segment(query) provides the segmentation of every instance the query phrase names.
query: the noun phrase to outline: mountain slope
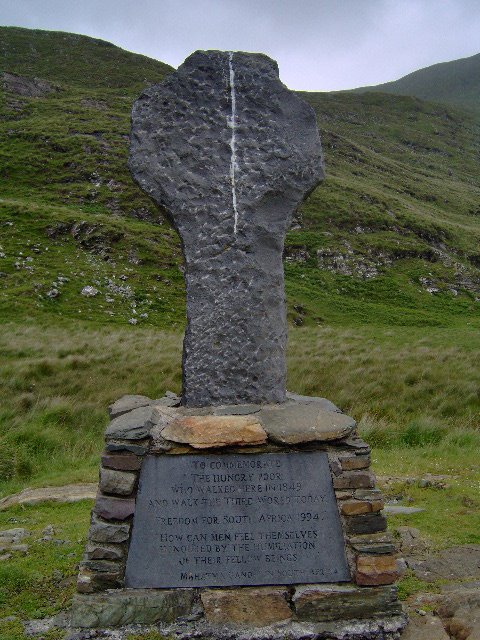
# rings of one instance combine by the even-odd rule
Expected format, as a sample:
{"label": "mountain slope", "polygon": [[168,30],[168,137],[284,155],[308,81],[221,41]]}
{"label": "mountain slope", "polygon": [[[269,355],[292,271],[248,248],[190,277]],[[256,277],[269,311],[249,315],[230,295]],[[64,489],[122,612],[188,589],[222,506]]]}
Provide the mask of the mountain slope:
{"label": "mountain slope", "polygon": [[[48,323],[81,318],[103,323],[128,323],[182,328],[184,321],[184,291],[180,243],[162,214],[132,181],[126,166],[131,105],[145,85],[161,80],[171,68],[84,36],[11,28],[0,29],[0,281],[0,314],[6,319],[29,318]],[[290,320],[297,326],[327,323],[446,325],[479,322],[480,267],[480,134],[478,121],[463,111],[410,98],[382,94],[310,93],[303,95],[316,109],[326,155],[327,179],[302,206],[287,237],[285,252],[286,285]]]}
{"label": "mountain slope", "polygon": [[437,64],[418,70],[394,81],[374,86],[357,88],[353,91],[357,93],[374,92],[414,96],[420,99],[446,103],[475,110],[480,114],[480,53],[470,57]]}
{"label": "mountain slope", "polygon": [[33,30],[15,27],[0,27],[0,72],[5,71],[28,77],[36,76],[54,82],[68,83],[70,87],[101,88],[127,88],[140,87],[161,81],[165,74],[173,70],[170,66],[142,55],[127,52],[106,41],[70,33],[40,30]]}

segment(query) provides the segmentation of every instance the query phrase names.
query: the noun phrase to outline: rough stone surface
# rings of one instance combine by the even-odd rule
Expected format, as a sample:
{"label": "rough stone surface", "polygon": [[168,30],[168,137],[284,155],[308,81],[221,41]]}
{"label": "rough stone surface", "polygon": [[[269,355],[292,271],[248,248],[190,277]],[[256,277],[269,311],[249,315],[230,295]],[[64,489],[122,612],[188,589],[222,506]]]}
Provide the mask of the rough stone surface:
{"label": "rough stone surface", "polygon": [[22,96],[31,97],[42,97],[57,89],[45,80],[37,78],[29,78],[8,72],[2,72],[0,75],[0,82],[2,85],[4,90],[12,92]]}
{"label": "rough stone surface", "polygon": [[80,566],[85,568],[94,572],[111,574],[115,573],[119,573],[124,571],[124,564],[120,561],[116,560],[100,559],[84,559],[80,564]]}
{"label": "rough stone surface", "polygon": [[[47,634],[54,626],[54,618],[46,618],[38,620],[31,620],[24,622],[24,634],[28,637],[32,637],[38,636],[42,637],[43,634]],[[5,622],[18,620],[17,616],[11,616],[2,619],[2,622]]]}
{"label": "rough stone surface", "polygon": [[453,547],[445,550],[435,555],[431,554],[426,560],[418,562],[409,562],[409,566],[414,572],[417,577],[428,582],[432,582],[438,579],[473,579],[480,578],[480,545],[476,545],[472,544]]}
{"label": "rough stone surface", "polygon": [[294,402],[298,404],[311,404],[313,403],[318,405],[325,410],[329,411],[333,411],[341,413],[340,409],[332,402],[325,398],[313,396],[306,396],[287,391],[286,396],[286,402]]}
{"label": "rough stone surface", "polygon": [[96,560],[100,559],[111,560],[121,560],[125,558],[125,550],[124,546],[111,544],[100,544],[91,542],[87,544],[85,552],[85,558],[89,560]]}
{"label": "rough stone surface", "polygon": [[393,615],[401,613],[401,606],[398,600],[395,587],[363,588],[352,585],[343,585],[334,584],[317,586],[318,585],[296,587],[293,599],[296,616],[299,620],[315,622],[354,618],[362,619],[375,615],[379,616],[388,615]]}
{"label": "rough stone surface", "polygon": [[450,640],[450,636],[446,632],[441,620],[437,617],[430,615],[423,616],[416,616],[410,620],[405,630],[402,635],[402,640]]}
{"label": "rough stone surface", "polygon": [[347,457],[343,456],[340,456],[340,463],[343,470],[355,470],[367,468],[370,466],[370,455],[352,455]]}
{"label": "rough stone surface", "polygon": [[376,513],[357,515],[359,516],[351,516],[345,519],[345,527],[348,534],[363,534],[374,533],[385,530],[387,525],[385,516],[377,512]]}
{"label": "rough stone surface", "polygon": [[116,453],[121,452],[127,452],[132,453],[136,455],[141,456],[145,455],[148,451],[148,446],[144,446],[139,444],[133,444],[129,442],[110,441],[106,443],[105,449],[108,452]]}
{"label": "rough stone surface", "polygon": [[97,515],[108,520],[124,520],[133,515],[135,508],[135,498],[122,498],[110,496],[108,495],[98,494],[95,502],[94,511]]}
{"label": "rough stone surface", "polygon": [[[246,627],[242,625],[214,625],[199,616],[199,608],[194,602],[191,613],[179,616],[175,623],[137,624],[133,623],[123,624],[110,624],[108,629],[103,625],[99,628],[72,628],[72,615],[60,614],[49,620],[49,626],[42,627],[41,633],[53,627],[70,628],[65,640],[98,640],[108,638],[115,640],[128,640],[133,636],[152,634],[167,638],[175,638],[179,640],[191,640],[196,637],[205,640],[399,640],[400,633],[407,623],[406,615],[381,616],[368,620],[359,620],[335,621],[319,623],[303,622],[290,620],[263,627]],[[98,599],[109,598],[111,593],[107,593],[76,597],[73,604],[80,598],[84,599],[86,606]],[[134,614],[139,609],[123,605],[124,611],[129,610]],[[149,590],[148,596],[154,598],[156,594]],[[95,612],[93,608],[91,619],[95,618]]]}
{"label": "rough stone surface", "polygon": [[480,636],[480,591],[478,587],[471,589],[462,589],[455,592],[445,594],[442,598],[442,602],[437,609],[437,613],[441,618],[445,628],[452,638],[460,640],[479,640]]}
{"label": "rough stone surface", "polygon": [[98,594],[92,596],[78,595],[74,596],[71,612],[71,626],[80,628],[111,627],[126,625],[131,623],[144,624],[150,624],[160,620],[164,622],[173,622],[176,618],[187,615],[191,612],[194,600],[194,592],[190,590],[145,590],[139,589],[127,590]]}
{"label": "rough stone surface", "polygon": [[397,550],[396,546],[393,542],[393,539],[390,533],[386,532],[378,533],[354,536],[349,537],[349,542],[352,548],[361,554],[394,554]]}
{"label": "rough stone surface", "polygon": [[161,398],[154,401],[153,404],[168,407],[178,407],[181,402],[181,398],[170,392],[167,392],[164,397]]}
{"label": "rough stone surface", "polygon": [[362,500],[379,501],[383,501],[383,493],[378,489],[373,488],[369,489],[357,489],[353,492],[356,499]]}
{"label": "rough stone surface", "polygon": [[120,524],[116,524],[104,521],[93,513],[88,537],[89,541],[101,543],[121,543],[128,540],[130,532],[130,524],[124,523]]}
{"label": "rough stone surface", "polygon": [[113,571],[106,571],[100,572],[93,570],[81,565],[77,580],[77,592],[87,594],[105,590],[119,588],[123,586],[123,571],[117,567],[112,567]]}
{"label": "rough stone surface", "polygon": [[156,427],[162,428],[181,415],[182,410],[157,404],[153,406],[152,419],[153,422]]}
{"label": "rough stone surface", "polygon": [[356,470],[352,471],[345,471],[339,476],[333,478],[333,484],[335,489],[348,489],[373,488],[375,484],[375,477],[372,472],[363,470]]}
{"label": "rough stone surface", "polygon": [[131,411],[152,404],[152,399],[142,395],[124,395],[108,407],[108,411],[110,419],[113,419]]}
{"label": "rough stone surface", "polygon": [[113,439],[128,440],[139,440],[149,437],[151,426],[153,426],[152,415],[153,410],[151,406],[145,406],[133,410],[118,417],[113,419],[106,429],[105,436],[107,440]]}
{"label": "rough stone surface", "polygon": [[30,533],[27,529],[19,527],[9,529],[0,531],[0,544],[16,544],[23,540],[24,538],[30,536]]}
{"label": "rough stone surface", "polygon": [[180,418],[168,424],[161,432],[162,437],[171,441],[190,444],[193,448],[207,448],[237,445],[257,445],[265,443],[267,439],[267,435],[262,426],[255,415],[247,415],[231,416],[212,416],[186,417]]}
{"label": "rough stone surface", "polygon": [[142,458],[136,455],[130,453],[110,454],[102,454],[101,463],[104,468],[113,469],[124,471],[136,471],[141,468]]}
{"label": "rough stone surface", "polygon": [[350,417],[341,413],[325,410],[316,403],[286,403],[279,406],[267,406],[260,411],[260,419],[270,439],[276,442],[287,444],[295,444],[316,441],[329,441],[347,437],[355,430],[356,422]]}
{"label": "rough stone surface", "polygon": [[145,192],[167,211],[181,237],[186,262],[187,326],[184,344],[182,403],[188,406],[274,402],[285,401],[285,352],[287,331],[282,256],[284,237],[294,210],[323,177],[323,160],[315,115],[312,109],[279,81],[277,63],[263,55],[238,52],[198,51],[161,83],[146,90],[135,103],[132,114],[132,128],[129,166],[134,178]]}
{"label": "rough stone surface", "polygon": [[370,586],[392,584],[399,576],[397,568],[397,561],[394,555],[369,555],[359,555],[356,560],[356,570],[355,579],[357,584],[362,585],[372,585]]}
{"label": "rough stone surface", "polygon": [[137,474],[130,472],[102,468],[100,471],[100,480],[99,487],[102,492],[127,496],[133,492],[136,482]]}
{"label": "rough stone surface", "polygon": [[423,554],[429,547],[428,541],[423,536],[419,529],[405,526],[400,526],[395,529],[396,536],[398,536],[400,549],[404,555],[414,555]]}
{"label": "rough stone surface", "polygon": [[354,497],[354,494],[353,490],[347,491],[349,490],[339,490],[335,491],[336,500],[340,501],[352,498]]}
{"label": "rough stone surface", "polygon": [[378,500],[376,501],[364,501],[354,499],[356,500],[345,500],[341,502],[340,507],[341,513],[348,516],[351,515],[356,515],[380,511],[383,507],[383,502]]}
{"label": "rough stone surface", "polygon": [[292,612],[286,600],[287,593],[285,589],[270,587],[261,587],[259,588],[249,588],[222,590],[218,589],[202,591],[201,598],[207,621],[214,624],[240,624],[261,627],[287,620],[292,617]]}
{"label": "rough stone surface", "polygon": [[351,449],[357,453],[357,455],[366,455],[370,453],[370,448],[367,443],[357,436],[352,436],[342,442],[343,445]]}

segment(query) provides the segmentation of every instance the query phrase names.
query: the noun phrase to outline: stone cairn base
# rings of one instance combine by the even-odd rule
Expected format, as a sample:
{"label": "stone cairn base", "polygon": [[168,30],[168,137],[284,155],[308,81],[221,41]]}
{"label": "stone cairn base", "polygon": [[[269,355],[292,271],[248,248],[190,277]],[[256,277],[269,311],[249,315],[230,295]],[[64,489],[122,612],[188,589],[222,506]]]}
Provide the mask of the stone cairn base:
{"label": "stone cairn base", "polygon": [[[386,531],[386,518],[382,513],[383,499],[370,468],[370,448],[356,434],[356,423],[326,399],[288,394],[287,402],[280,405],[245,405],[190,409],[180,407],[180,398],[168,392],[165,397],[155,401],[143,396],[124,396],[110,407],[111,422],[106,431],[106,446],[101,460],[99,492],[94,506],[85,554],[78,577],[77,590],[69,616],[68,626],[75,628],[107,628],[131,625],[155,625],[165,634],[174,634],[178,637],[292,639],[314,638],[379,640],[399,638],[406,621],[393,584],[399,576],[401,564],[391,537]],[[252,587],[153,589],[129,589],[124,587],[125,568],[131,534],[138,477],[144,456],[189,455],[200,451],[208,453],[252,453],[322,451],[327,453],[345,541],[346,554],[352,581],[347,583]]]}

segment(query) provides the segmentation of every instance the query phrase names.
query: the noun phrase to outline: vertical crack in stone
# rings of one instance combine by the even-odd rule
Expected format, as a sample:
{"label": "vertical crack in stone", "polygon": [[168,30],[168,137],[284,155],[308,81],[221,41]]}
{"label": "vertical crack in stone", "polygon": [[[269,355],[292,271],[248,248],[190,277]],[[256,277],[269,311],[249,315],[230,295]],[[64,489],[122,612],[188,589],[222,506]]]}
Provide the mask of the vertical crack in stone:
{"label": "vertical crack in stone", "polygon": [[230,174],[232,197],[232,204],[234,215],[234,234],[237,235],[238,221],[238,214],[236,193],[235,176],[236,167],[237,163],[236,158],[236,101],[235,78],[235,72],[233,66],[233,52],[229,51],[229,76],[230,86],[231,108],[231,115],[227,119],[228,126],[231,128],[231,138],[230,145],[231,151]]}

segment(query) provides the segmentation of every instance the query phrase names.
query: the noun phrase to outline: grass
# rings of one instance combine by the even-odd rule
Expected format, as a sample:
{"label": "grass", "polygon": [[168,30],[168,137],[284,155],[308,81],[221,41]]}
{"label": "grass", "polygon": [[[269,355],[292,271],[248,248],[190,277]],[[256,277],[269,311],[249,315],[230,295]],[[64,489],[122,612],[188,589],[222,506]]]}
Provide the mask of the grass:
{"label": "grass", "polygon": [[407,516],[398,514],[389,516],[389,527],[394,528],[401,526],[410,526],[418,528],[430,542],[432,548],[436,549],[465,544],[480,544],[480,502],[478,498],[480,485],[480,471],[478,467],[478,446],[473,448],[443,444],[439,447],[399,447],[387,451],[380,449],[373,449],[373,465],[378,474],[390,476],[403,476],[419,480],[427,474],[446,476],[445,488],[423,487],[417,482],[406,484],[401,479],[389,486],[386,493],[387,497],[403,496],[403,503],[408,506],[412,504],[425,510]]}
{"label": "grass", "polygon": [[437,585],[423,581],[417,578],[409,571],[398,584],[398,598],[403,601],[418,593],[436,592],[438,589]]}
{"label": "grass", "polygon": [[[473,390],[479,388],[474,365],[478,346],[478,332],[467,326],[460,334],[457,329],[385,328],[361,327],[291,328],[289,346],[289,388],[298,392],[328,396],[359,420],[361,433],[373,446],[373,469],[379,474],[398,478],[388,491],[388,496],[402,495],[404,502],[425,508],[423,512],[409,516],[390,516],[389,527],[406,525],[418,527],[434,549],[457,544],[480,543],[479,466],[478,396],[466,394],[464,380],[470,375]],[[124,393],[144,393],[155,398],[167,389],[180,390],[181,334],[144,327],[105,327],[86,322],[69,323],[66,319],[54,326],[10,323],[0,337],[1,423],[2,495],[25,487],[96,480],[108,403]],[[66,607],[73,592],[73,585],[62,581],[75,574],[87,531],[91,502],[72,504],[44,504],[33,507],[16,507],[0,513],[0,529],[23,526],[33,531],[30,553],[0,565],[0,619],[15,615],[13,620],[0,622],[0,636],[6,640],[25,640],[21,620],[49,616]],[[428,473],[447,475],[446,488],[437,489],[403,481],[401,477],[419,479]],[[399,585],[403,600],[416,592],[434,589],[408,574]],[[36,542],[47,523],[60,530],[57,536],[71,541],[66,545]],[[59,640],[64,632],[52,631],[46,640]]]}
{"label": "grass", "polygon": [[104,429],[107,420],[106,407],[115,399],[126,393],[141,393],[154,397],[162,395],[166,389],[179,390],[181,337],[177,334],[170,334],[143,329],[132,331],[127,329],[93,328],[86,323],[81,324],[39,328],[33,324],[22,326],[10,324],[0,338],[1,366],[1,409],[0,413],[1,437],[0,472],[9,491],[32,481],[36,484],[86,480],[94,477]]}
{"label": "grass", "polygon": [[[67,607],[74,592],[77,567],[82,556],[85,543],[91,505],[91,501],[83,501],[78,503],[61,505],[45,503],[34,507],[14,507],[0,513],[0,529],[19,527],[27,528],[31,534],[23,540],[29,547],[29,553],[24,556],[17,554],[10,560],[0,564],[0,637],[4,640],[25,640],[21,621],[48,617]],[[54,525],[55,534],[53,541],[42,541],[42,531],[48,525]],[[42,636],[46,640],[56,640],[63,637],[64,633],[56,630]],[[62,544],[57,544],[54,540],[62,540]],[[5,618],[15,618],[10,620],[2,620]]]}
{"label": "grass", "polygon": [[[52,327],[14,323],[7,324],[0,338],[0,428],[0,470],[3,482],[0,487],[3,494],[29,484],[60,483],[94,479],[106,421],[106,406],[124,393],[139,393],[158,398],[168,389],[180,391],[181,334],[136,327],[94,327],[86,322],[73,324],[65,321]],[[386,450],[398,448],[444,448],[474,450],[479,447],[480,373],[476,365],[480,340],[476,329],[424,329],[407,327],[392,328],[364,326],[349,330],[341,327],[319,328],[291,328],[288,364],[290,389],[300,393],[326,396],[357,419],[362,433],[373,446]]]}

